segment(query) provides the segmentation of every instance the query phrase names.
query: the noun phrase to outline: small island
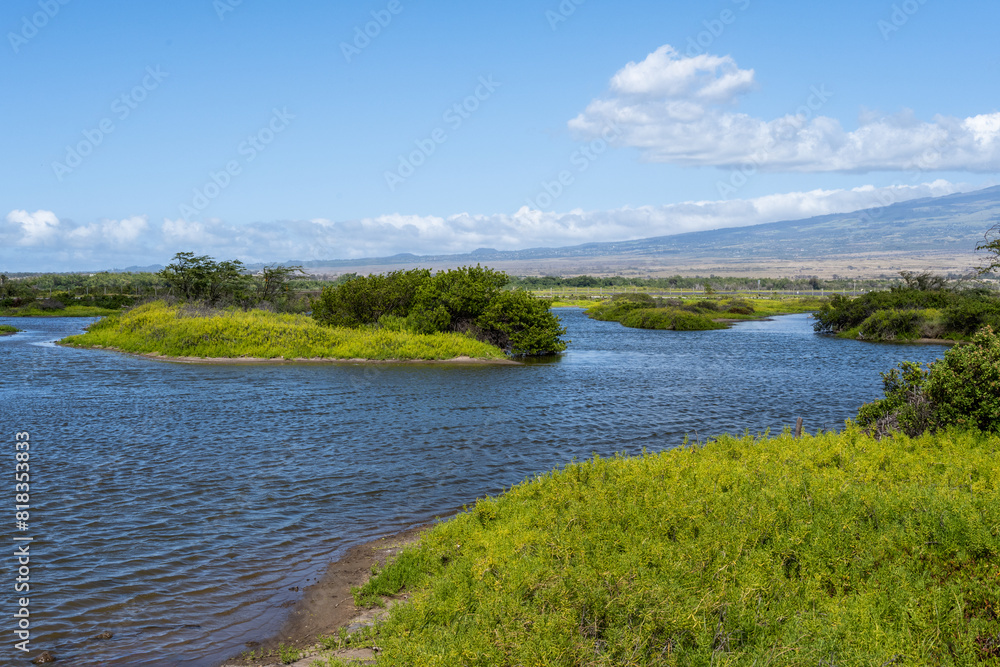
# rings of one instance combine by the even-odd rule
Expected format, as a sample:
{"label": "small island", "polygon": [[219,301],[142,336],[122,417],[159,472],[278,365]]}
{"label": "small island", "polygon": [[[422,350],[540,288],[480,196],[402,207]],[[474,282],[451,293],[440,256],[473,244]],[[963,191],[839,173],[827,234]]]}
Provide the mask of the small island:
{"label": "small island", "polygon": [[0,336],[12,335],[21,331],[21,330],[15,327],[8,325],[0,325]]}
{"label": "small island", "polygon": [[549,311],[549,301],[537,299],[523,290],[504,290],[510,278],[504,273],[477,266],[432,273],[424,268],[381,275],[355,276],[344,282],[326,288],[310,304],[312,313],[274,312],[274,303],[291,303],[281,296],[286,280],[298,267],[270,267],[261,277],[247,276],[239,262],[221,262],[180,252],[162,274],[178,296],[151,302],[106,317],[89,326],[85,334],[64,338],[59,344],[76,347],[110,349],[166,360],[226,363],[280,361],[432,361],[512,363],[512,358],[556,354],[566,348],[559,319]]}
{"label": "small island", "polygon": [[774,299],[761,299],[744,297],[724,298],[710,298],[710,294],[698,299],[656,298],[646,293],[623,293],[589,308],[587,313],[590,318],[605,321],[616,321],[624,326],[632,328],[684,331],[700,331],[727,328],[737,321],[764,319],[771,316],[816,311],[826,302],[820,298]]}

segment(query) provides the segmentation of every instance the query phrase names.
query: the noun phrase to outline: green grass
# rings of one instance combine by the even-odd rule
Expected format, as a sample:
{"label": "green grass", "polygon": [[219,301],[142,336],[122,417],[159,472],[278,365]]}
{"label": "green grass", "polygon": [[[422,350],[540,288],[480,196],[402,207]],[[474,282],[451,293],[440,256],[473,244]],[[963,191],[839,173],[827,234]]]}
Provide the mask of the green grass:
{"label": "green grass", "polygon": [[25,307],[0,309],[0,316],[5,317],[102,317],[114,314],[119,310],[90,306],[76,306],[72,305],[62,309],[41,309],[34,305]]}
{"label": "green grass", "polygon": [[[587,298],[573,299],[558,298],[553,299],[550,308],[556,308],[577,307],[588,308],[596,304],[596,300]],[[540,298],[545,298],[540,295],[536,295]]]}
{"label": "green grass", "polygon": [[12,334],[22,331],[15,327],[8,325],[0,325],[0,335]]}
{"label": "green grass", "polygon": [[505,359],[501,350],[461,334],[447,333],[426,335],[382,329],[350,329],[319,326],[310,316],[278,314],[257,310],[211,310],[168,305],[155,301],[100,320],[89,327],[87,333],[62,339],[62,344],[86,347],[109,347],[128,352],[209,358],[323,358],[344,359],[357,358],[378,360],[447,359],[462,356],[489,359]]}
{"label": "green grass", "polygon": [[794,438],[787,433],[775,438],[721,437],[703,447],[685,447],[642,457],[587,460],[523,483],[433,528],[355,594],[359,601],[408,589],[411,602],[394,607],[372,641],[381,648],[378,665],[964,665],[995,664],[1000,652],[1000,438],[962,432],[872,440],[851,423],[844,432]]}

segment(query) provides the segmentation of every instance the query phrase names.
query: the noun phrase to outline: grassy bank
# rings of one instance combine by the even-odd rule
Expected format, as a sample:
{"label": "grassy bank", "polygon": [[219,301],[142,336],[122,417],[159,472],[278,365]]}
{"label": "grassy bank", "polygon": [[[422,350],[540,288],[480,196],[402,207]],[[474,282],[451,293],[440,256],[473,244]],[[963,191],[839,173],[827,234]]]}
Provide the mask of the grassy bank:
{"label": "grassy bank", "polygon": [[71,305],[63,308],[40,308],[35,304],[12,308],[0,308],[0,317],[101,317],[117,313],[119,310],[92,306]]}
{"label": "grassy bank", "polygon": [[1000,484],[1000,438],[954,431],[913,439],[901,436],[875,441],[851,425],[844,433],[766,439],[723,437],[707,445],[633,458],[592,459],[523,483],[498,498],[481,499],[473,508],[433,529],[355,594],[362,602],[407,589],[411,602],[394,608],[385,623],[347,641],[380,646],[379,665],[972,665],[1000,657]]}
{"label": "grassy bank", "polygon": [[759,319],[777,315],[817,311],[826,301],[818,298],[798,299],[766,299],[735,297],[731,298],[657,299],[645,294],[627,293],[588,308],[588,317],[605,321],[616,321],[627,327],[635,328],[692,331],[728,328],[733,321]]}
{"label": "grassy bank", "polygon": [[108,347],[135,353],[157,353],[171,357],[292,359],[296,358],[434,360],[464,356],[486,359],[502,359],[506,356],[498,349],[460,334],[450,333],[423,335],[402,331],[367,328],[354,329],[322,327],[309,316],[276,314],[259,310],[213,310],[166,305],[162,302],[153,302],[100,320],[89,327],[87,333],[62,339],[62,344],[86,347]]}
{"label": "grassy bank", "polygon": [[15,327],[8,325],[0,325],[0,335],[8,335],[16,333],[22,330]]}

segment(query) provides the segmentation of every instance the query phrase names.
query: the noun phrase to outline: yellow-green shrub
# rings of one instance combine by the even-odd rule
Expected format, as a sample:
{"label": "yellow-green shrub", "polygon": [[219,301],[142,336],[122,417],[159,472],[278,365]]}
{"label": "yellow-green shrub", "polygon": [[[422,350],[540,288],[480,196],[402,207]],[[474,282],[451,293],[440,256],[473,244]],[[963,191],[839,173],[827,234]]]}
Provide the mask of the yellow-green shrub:
{"label": "yellow-green shrub", "polygon": [[66,338],[61,343],[89,347],[111,347],[127,352],[210,358],[236,358],[240,357],[285,358],[441,359],[463,356],[496,359],[505,358],[501,350],[461,334],[449,333],[426,335],[372,328],[352,329],[320,326],[309,316],[271,313],[259,310],[243,311],[238,309],[214,310],[194,307],[168,306],[162,302],[154,302],[102,319],[90,326],[85,334]]}
{"label": "yellow-green shrub", "polygon": [[700,448],[683,448],[641,457],[588,460],[520,484],[498,498],[485,498],[455,518],[436,526],[356,595],[410,590],[411,603],[395,607],[373,641],[382,648],[379,665],[899,665],[974,665],[988,658],[1000,629],[1000,462],[1000,438],[955,431],[913,439],[901,436],[875,441],[851,424],[842,434],[766,439],[723,437]]}

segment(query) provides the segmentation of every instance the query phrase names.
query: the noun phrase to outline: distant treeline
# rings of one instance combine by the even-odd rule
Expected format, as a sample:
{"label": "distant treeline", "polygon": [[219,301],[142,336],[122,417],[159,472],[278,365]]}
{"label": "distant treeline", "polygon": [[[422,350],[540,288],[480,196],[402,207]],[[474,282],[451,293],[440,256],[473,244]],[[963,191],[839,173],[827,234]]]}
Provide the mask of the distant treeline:
{"label": "distant treeline", "polygon": [[[597,277],[585,275],[573,277],[541,276],[512,278],[511,286],[532,290],[571,288],[587,289],[632,287],[654,289],[674,289],[700,291],[708,288],[718,291],[839,291],[862,291],[883,290],[903,284],[903,278],[856,279],[844,277],[822,279],[816,276],[791,278],[745,277],[702,276],[688,277],[677,275],[671,277],[649,278],[612,276],[608,277]],[[962,280],[962,276],[948,276],[948,280]]]}
{"label": "distant treeline", "polygon": [[[836,276],[827,280],[815,276],[790,278],[702,276],[687,277],[679,275],[655,278],[613,276],[601,277],[584,275],[571,277],[547,276],[512,276],[507,288],[534,291],[553,289],[606,289],[631,288],[702,291],[707,288],[717,291],[864,291],[885,290],[905,284],[901,278],[856,279]],[[92,274],[76,273],[0,274],[0,305],[11,306],[14,298],[21,302],[60,297],[77,299],[77,303],[102,301],[96,297],[117,295],[135,298],[159,297],[176,292],[164,273],[136,272],[101,272]],[[356,272],[336,276],[288,275],[283,286],[293,292],[318,292],[325,287],[339,285],[359,277]],[[965,276],[949,275],[946,280],[953,282],[962,280]]]}

